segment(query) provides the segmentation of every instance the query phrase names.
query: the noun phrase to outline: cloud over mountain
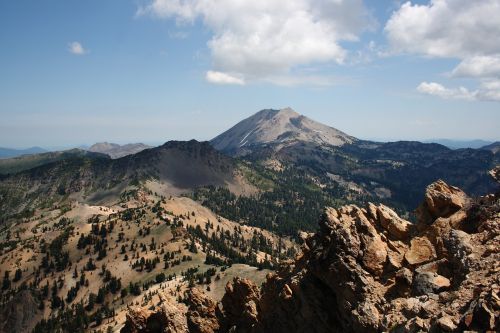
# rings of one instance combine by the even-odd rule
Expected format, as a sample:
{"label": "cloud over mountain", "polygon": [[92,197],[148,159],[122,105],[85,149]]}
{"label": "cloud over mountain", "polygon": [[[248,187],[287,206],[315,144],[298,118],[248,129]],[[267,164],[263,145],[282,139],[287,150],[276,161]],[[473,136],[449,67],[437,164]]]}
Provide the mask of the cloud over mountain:
{"label": "cloud over mountain", "polygon": [[193,23],[199,18],[212,34],[207,44],[212,56],[213,69],[207,73],[206,77],[209,82],[218,83],[241,84],[246,81],[264,80],[279,84],[284,81],[291,82],[283,78],[292,76],[294,82],[301,78],[309,82],[316,82],[309,77],[298,75],[294,72],[298,67],[318,63],[343,63],[348,56],[348,51],[340,45],[340,41],[357,41],[360,33],[373,25],[374,20],[362,0],[344,1],[334,0],[287,0],[271,1],[265,0],[245,1],[223,0],[154,0],[147,5],[139,8],[137,15],[146,15],[175,20],[180,24]]}

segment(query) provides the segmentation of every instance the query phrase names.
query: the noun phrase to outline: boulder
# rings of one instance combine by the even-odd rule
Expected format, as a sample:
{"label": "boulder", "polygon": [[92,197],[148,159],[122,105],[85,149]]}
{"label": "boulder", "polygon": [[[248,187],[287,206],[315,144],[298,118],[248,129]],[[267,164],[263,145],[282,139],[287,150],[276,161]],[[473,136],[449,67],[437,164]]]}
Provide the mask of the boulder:
{"label": "boulder", "polygon": [[436,252],[433,246],[427,237],[416,237],[411,240],[409,250],[405,254],[405,258],[407,262],[411,265],[416,265],[428,262],[432,260],[436,259]]}
{"label": "boulder", "polygon": [[189,331],[186,322],[186,317],[181,308],[172,302],[168,301],[154,311],[147,309],[131,309],[127,312],[125,325],[120,331],[120,333],[161,333],[165,332],[174,333],[183,333]]}
{"label": "boulder", "polygon": [[440,329],[446,332],[452,332],[456,330],[457,328],[457,326],[449,315],[444,315],[438,319],[437,323]]}
{"label": "boulder", "polygon": [[386,206],[381,204],[377,208],[377,214],[378,220],[380,224],[384,229],[388,231],[389,235],[398,240],[403,240],[408,238],[409,236],[412,224],[409,222],[401,218],[391,209]]}
{"label": "boulder", "polygon": [[366,269],[372,273],[379,276],[382,274],[387,257],[387,250],[386,243],[381,240],[379,236],[377,236],[368,238],[365,242],[367,243],[366,248],[364,252],[363,259],[363,263]]}
{"label": "boulder", "polygon": [[465,193],[458,188],[447,184],[443,180],[438,180],[427,187],[425,194],[425,203],[427,209],[433,218],[443,217],[447,217],[466,206],[468,199]]}
{"label": "boulder", "polygon": [[450,280],[445,277],[433,272],[416,272],[413,278],[412,288],[415,295],[424,295],[438,292],[446,289],[450,287]]}

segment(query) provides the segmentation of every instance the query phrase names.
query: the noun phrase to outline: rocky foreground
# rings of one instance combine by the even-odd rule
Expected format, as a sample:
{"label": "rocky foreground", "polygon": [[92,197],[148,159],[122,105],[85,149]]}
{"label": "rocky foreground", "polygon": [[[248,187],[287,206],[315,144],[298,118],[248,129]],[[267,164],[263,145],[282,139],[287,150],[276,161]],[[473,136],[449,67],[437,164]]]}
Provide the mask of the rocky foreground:
{"label": "rocky foreground", "polygon": [[[417,223],[413,224],[401,218],[387,206],[369,204],[364,209],[350,204],[339,209],[327,208],[318,233],[306,239],[300,256],[276,274],[270,274],[261,289],[248,280],[236,278],[226,286],[226,293],[220,303],[213,302],[197,289],[188,290],[182,307],[167,299],[155,309],[137,309],[129,311],[126,324],[122,332],[381,332],[500,331],[500,193],[473,200],[459,189],[438,181],[427,187],[424,201],[417,210]],[[498,170],[491,174],[497,178]]]}

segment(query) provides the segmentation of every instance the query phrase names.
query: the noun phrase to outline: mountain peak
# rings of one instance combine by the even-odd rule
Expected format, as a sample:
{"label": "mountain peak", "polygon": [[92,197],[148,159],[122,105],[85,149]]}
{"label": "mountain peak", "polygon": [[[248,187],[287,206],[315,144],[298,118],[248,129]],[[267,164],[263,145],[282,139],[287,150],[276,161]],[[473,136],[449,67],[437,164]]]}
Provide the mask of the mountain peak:
{"label": "mountain peak", "polygon": [[280,110],[270,109],[262,110],[248,118],[240,122],[224,133],[211,140],[212,145],[217,149],[228,152],[235,153],[239,150],[258,145],[274,145],[276,149],[299,142],[311,143],[321,145],[340,146],[346,143],[351,143],[356,139],[336,129],[317,122],[298,113],[291,108],[289,107]]}

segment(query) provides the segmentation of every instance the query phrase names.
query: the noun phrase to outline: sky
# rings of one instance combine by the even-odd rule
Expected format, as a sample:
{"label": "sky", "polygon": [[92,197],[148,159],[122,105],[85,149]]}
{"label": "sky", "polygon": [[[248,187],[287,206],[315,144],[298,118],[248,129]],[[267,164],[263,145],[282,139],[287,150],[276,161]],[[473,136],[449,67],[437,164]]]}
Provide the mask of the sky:
{"label": "sky", "polygon": [[380,140],[426,140],[438,138],[500,140],[500,0],[432,0],[428,1],[360,0],[48,0],[0,0],[0,147],[70,147],[104,141],[120,143],[139,142],[157,144],[170,140],[209,140],[243,119],[262,109],[291,107],[299,113],[360,138]]}

